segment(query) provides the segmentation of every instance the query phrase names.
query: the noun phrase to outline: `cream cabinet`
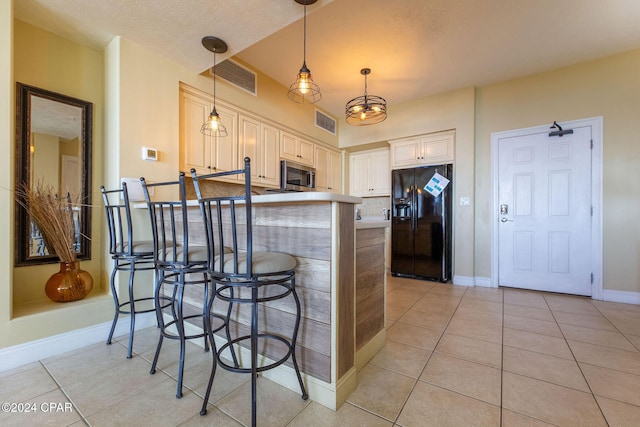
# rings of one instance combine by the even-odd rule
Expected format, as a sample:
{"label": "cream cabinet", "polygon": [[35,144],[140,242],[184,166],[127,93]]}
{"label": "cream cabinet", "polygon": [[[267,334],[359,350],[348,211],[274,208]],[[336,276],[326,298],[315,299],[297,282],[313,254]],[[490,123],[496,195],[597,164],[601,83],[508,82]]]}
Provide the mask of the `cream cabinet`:
{"label": "cream cabinet", "polygon": [[391,168],[395,169],[435,164],[452,163],[454,159],[455,131],[447,131],[391,141],[389,141],[391,153]]}
{"label": "cream cabinet", "polygon": [[316,190],[318,191],[325,191],[337,193],[341,193],[342,183],[342,158],[341,153],[318,145],[315,145]]}
{"label": "cream cabinet", "polygon": [[380,150],[370,150],[350,154],[350,194],[354,196],[364,197],[381,196],[388,196],[391,192],[391,177],[389,163],[389,149],[384,149]]}
{"label": "cream cabinet", "polygon": [[283,131],[281,134],[280,149],[280,158],[290,160],[310,166],[314,166],[314,148],[315,144]]}
{"label": "cream cabinet", "polygon": [[[179,166],[181,170],[188,174],[192,167],[200,175],[237,169],[237,125],[238,115],[235,111],[217,104],[216,109],[228,133],[227,137],[213,137],[204,135],[199,131],[202,125],[208,117],[212,109],[212,101],[207,95],[181,86],[180,95],[180,118],[179,122],[180,154]],[[236,181],[236,179],[223,179],[229,181]]]}
{"label": "cream cabinet", "polygon": [[243,115],[239,115],[238,150],[238,165],[242,167],[244,158],[248,156],[251,160],[251,178],[252,184],[257,184],[268,187],[279,187],[280,176],[279,171],[280,130],[257,119]]}

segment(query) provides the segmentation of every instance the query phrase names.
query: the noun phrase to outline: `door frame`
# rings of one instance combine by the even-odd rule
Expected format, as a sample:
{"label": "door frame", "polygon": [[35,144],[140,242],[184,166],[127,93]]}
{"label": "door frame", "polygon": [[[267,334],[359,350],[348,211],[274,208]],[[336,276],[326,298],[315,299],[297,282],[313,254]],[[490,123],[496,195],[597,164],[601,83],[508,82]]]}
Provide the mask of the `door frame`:
{"label": "door frame", "polygon": [[[588,126],[592,127],[591,186],[591,202],[593,211],[591,228],[592,238],[591,256],[593,277],[591,298],[601,300],[603,296],[603,285],[602,281],[603,261],[602,238],[602,187],[603,117],[595,117],[559,123],[565,130]],[[498,287],[499,269],[499,241],[498,237],[499,229],[499,208],[498,191],[499,177],[498,144],[500,139],[527,135],[535,133],[550,132],[549,124],[532,127],[491,133],[491,255],[491,276],[490,281],[491,287]]]}

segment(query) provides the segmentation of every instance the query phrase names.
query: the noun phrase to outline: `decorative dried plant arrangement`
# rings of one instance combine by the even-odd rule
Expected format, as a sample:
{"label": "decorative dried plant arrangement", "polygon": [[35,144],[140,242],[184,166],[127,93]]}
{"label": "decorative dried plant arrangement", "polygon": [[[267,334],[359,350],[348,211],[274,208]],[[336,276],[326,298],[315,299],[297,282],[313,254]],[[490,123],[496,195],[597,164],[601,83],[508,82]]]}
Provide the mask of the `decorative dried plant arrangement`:
{"label": "decorative dried plant arrangement", "polygon": [[77,261],[77,254],[75,249],[76,229],[73,218],[73,211],[70,197],[61,197],[57,195],[52,185],[37,181],[34,186],[21,185],[21,194],[22,198],[18,198],[19,202],[25,209],[31,219],[41,232],[46,247],[50,254],[56,253],[61,262],[70,263]]}

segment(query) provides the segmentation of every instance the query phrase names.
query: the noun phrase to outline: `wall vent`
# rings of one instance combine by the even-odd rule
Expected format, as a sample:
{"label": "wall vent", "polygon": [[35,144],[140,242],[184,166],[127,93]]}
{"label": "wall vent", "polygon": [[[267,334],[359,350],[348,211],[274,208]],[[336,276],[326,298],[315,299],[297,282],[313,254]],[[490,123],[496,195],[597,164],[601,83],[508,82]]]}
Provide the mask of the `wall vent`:
{"label": "wall vent", "polygon": [[336,136],[336,120],[332,117],[328,115],[317,109],[315,111],[315,125],[320,128]]}
{"label": "wall vent", "polygon": [[[227,59],[215,66],[216,72],[216,77],[219,77],[239,88],[255,96],[257,95],[257,82],[256,73],[250,70],[234,61]],[[213,68],[210,68],[210,74],[213,75]]]}

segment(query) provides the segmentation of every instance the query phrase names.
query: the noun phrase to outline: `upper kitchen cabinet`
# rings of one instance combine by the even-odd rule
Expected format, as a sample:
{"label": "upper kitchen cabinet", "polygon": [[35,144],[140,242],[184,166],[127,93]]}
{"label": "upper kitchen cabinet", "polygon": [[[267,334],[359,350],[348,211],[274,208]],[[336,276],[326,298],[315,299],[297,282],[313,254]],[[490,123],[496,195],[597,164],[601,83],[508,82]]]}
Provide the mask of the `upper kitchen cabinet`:
{"label": "upper kitchen cabinet", "polygon": [[296,136],[283,132],[281,133],[280,150],[280,158],[289,160],[309,166],[314,166],[314,144],[308,141],[303,140]]}
{"label": "upper kitchen cabinet", "polygon": [[341,193],[342,183],[342,157],[340,152],[328,149],[317,144],[315,147],[316,173],[316,187],[317,191],[325,191],[337,193]]}
{"label": "upper kitchen cabinet", "polygon": [[389,141],[391,152],[391,168],[395,169],[437,164],[452,163],[454,159],[455,131],[447,131],[413,137]]}
{"label": "upper kitchen cabinet", "polygon": [[350,156],[350,195],[362,197],[387,196],[391,194],[391,177],[389,163],[389,149],[379,149],[353,153]]}
{"label": "upper kitchen cabinet", "polygon": [[279,187],[280,176],[279,159],[280,137],[280,130],[253,118],[242,115],[239,115],[239,129],[238,152],[239,150],[238,164],[242,164],[242,160],[246,157],[251,158],[251,183],[268,187]]}
{"label": "upper kitchen cabinet", "polygon": [[208,117],[213,107],[213,100],[206,94],[185,86],[180,85],[180,127],[179,131],[180,145],[180,170],[188,173],[193,167],[199,175],[233,170],[237,168],[237,152],[238,142],[237,129],[238,113],[216,103],[216,109],[228,133],[227,137],[212,137],[204,135],[199,131],[202,125]]}

